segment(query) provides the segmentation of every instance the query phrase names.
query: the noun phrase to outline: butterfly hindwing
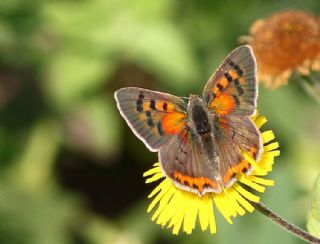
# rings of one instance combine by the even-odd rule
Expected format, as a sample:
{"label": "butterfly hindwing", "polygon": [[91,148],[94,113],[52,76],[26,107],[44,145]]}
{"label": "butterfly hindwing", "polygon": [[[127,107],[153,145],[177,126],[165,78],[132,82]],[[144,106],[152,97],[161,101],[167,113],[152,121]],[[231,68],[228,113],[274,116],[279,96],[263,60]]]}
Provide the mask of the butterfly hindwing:
{"label": "butterfly hindwing", "polygon": [[250,173],[251,165],[243,158],[243,151],[246,151],[253,159],[258,160],[260,156],[262,148],[262,142],[260,132],[249,118],[242,116],[231,115],[223,117],[213,116],[213,127],[215,131],[214,143],[215,143],[217,152],[219,156],[219,171],[221,175],[221,182],[226,187],[230,186],[235,180],[237,175],[243,173]]}
{"label": "butterfly hindwing", "polygon": [[204,145],[198,141],[196,136],[192,134],[193,132],[186,129],[182,131],[159,150],[159,158],[162,168],[165,173],[173,182],[179,188],[199,194],[203,194],[207,192],[219,192],[222,190],[216,180],[216,176],[217,168],[214,166],[218,164],[209,160],[204,150]]}
{"label": "butterfly hindwing", "polygon": [[251,47],[247,45],[238,48],[231,52],[220,66],[209,79],[205,87],[203,94],[203,98],[207,103],[212,112],[218,115],[226,115],[230,114],[237,115],[250,115],[254,114],[256,106],[257,94],[256,63]]}
{"label": "butterfly hindwing", "polygon": [[164,144],[175,134],[179,133],[185,127],[186,113],[186,103],[180,98],[169,94],[133,87],[126,88],[123,88],[115,92],[115,100],[116,98],[118,108],[128,124],[131,128],[138,138],[140,138],[151,151],[158,151],[160,147]]}

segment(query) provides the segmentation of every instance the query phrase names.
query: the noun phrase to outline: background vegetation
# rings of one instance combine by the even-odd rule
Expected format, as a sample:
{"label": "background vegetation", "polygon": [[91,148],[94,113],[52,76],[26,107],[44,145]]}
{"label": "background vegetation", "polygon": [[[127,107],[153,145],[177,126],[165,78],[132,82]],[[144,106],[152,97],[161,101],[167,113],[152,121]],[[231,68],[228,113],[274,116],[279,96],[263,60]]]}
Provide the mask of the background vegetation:
{"label": "background vegetation", "polygon": [[[168,92],[185,97],[192,93],[201,94],[205,82],[229,51],[236,47],[238,36],[247,34],[249,26],[256,20],[282,10],[299,9],[320,15],[320,0],[300,1],[266,1],[260,0],[218,1],[170,0],[155,1],[103,0],[41,0],[0,0],[0,218],[0,243],[14,244],[101,243],[302,243],[294,237],[281,230],[256,212],[235,220],[233,225],[227,224],[217,212],[218,232],[213,236],[198,229],[190,237],[184,234],[173,236],[170,230],[162,229],[150,220],[150,215],[146,214],[147,196],[153,186],[145,184],[141,174],[157,161],[157,155],[148,151],[143,144],[133,134],[118,113],[113,96],[114,90],[127,86],[136,86]],[[268,117],[269,121],[266,128],[273,129],[281,145],[282,155],[278,159],[270,176],[277,184],[262,195],[263,202],[284,217],[304,228],[314,180],[319,173],[320,105],[306,95],[296,81],[291,81],[288,85],[275,90],[267,90],[260,86],[259,106],[260,112]]]}

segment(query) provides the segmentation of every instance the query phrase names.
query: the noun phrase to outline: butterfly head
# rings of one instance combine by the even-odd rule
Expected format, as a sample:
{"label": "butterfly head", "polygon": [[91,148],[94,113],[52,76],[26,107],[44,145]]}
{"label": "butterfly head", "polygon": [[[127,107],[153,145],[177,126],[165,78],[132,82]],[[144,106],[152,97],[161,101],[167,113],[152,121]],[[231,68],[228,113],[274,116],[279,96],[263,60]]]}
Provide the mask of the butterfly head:
{"label": "butterfly head", "polygon": [[206,103],[203,101],[202,97],[201,97],[197,95],[193,95],[193,94],[189,96],[188,107],[187,109],[189,114],[191,114],[192,110],[194,110],[195,107],[203,107],[203,108],[207,107]]}
{"label": "butterfly head", "polygon": [[194,95],[192,93],[189,97],[188,106],[189,109],[195,106],[196,105],[203,105],[204,103],[203,99],[198,95]]}

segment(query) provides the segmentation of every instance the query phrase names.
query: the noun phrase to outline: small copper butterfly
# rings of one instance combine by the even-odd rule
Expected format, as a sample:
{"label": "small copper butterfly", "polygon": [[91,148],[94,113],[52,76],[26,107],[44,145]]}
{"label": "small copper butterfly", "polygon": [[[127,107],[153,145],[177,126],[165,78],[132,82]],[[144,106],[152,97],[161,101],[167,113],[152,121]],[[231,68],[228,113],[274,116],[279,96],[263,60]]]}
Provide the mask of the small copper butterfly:
{"label": "small copper butterfly", "polygon": [[231,52],[209,79],[204,89],[202,98],[197,95],[190,95],[187,100],[170,94],[133,87],[123,88],[115,92],[115,97],[119,111],[137,137],[152,151],[157,151],[163,173],[179,188],[202,195],[208,192],[218,193],[224,188],[230,187],[236,180],[238,174],[250,174],[252,167],[243,157],[243,150],[247,151],[255,160],[259,159],[262,149],[262,141],[260,132],[249,118],[256,113],[256,107],[258,91],[256,73],[256,61],[250,46],[244,45]]}

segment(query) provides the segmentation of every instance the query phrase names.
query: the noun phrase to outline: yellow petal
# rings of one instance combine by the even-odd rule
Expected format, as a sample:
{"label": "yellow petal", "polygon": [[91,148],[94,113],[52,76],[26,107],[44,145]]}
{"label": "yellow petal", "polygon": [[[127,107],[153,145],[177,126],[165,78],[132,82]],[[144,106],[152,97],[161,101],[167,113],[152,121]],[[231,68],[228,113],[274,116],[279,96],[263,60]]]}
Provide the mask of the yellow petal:
{"label": "yellow petal", "polygon": [[235,209],[236,212],[241,216],[245,214],[245,210],[240,206],[238,202],[234,197],[232,193],[234,191],[236,191],[232,188],[228,188],[230,189],[225,190],[225,192],[224,192],[228,198],[228,199],[232,205],[232,208]]}
{"label": "yellow petal", "polygon": [[167,224],[167,222],[169,222],[177,212],[177,209],[181,206],[177,205],[180,203],[176,200],[179,198],[175,195],[178,194],[175,192],[172,196],[169,203],[167,205],[163,210],[159,216],[157,222],[163,226]]}
{"label": "yellow petal", "polygon": [[156,167],[152,168],[144,173],[143,176],[144,177],[146,177],[157,173],[161,173],[161,168],[159,167]]}
{"label": "yellow petal", "polygon": [[174,214],[168,226],[169,228],[173,226],[173,234],[178,234],[181,227],[184,216],[186,209],[186,205],[187,201],[184,201],[183,192],[180,190],[175,193],[174,198],[175,202],[174,200],[175,205],[171,204],[172,207],[174,207]]}
{"label": "yellow petal", "polygon": [[197,214],[198,214],[198,205],[197,196],[193,197],[195,198],[189,198],[188,201],[187,210],[184,215],[184,223],[183,227],[184,231],[188,234],[192,234],[191,233],[195,226]]}
{"label": "yellow petal", "polygon": [[182,224],[183,218],[184,217],[182,213],[181,216],[180,214],[174,223],[173,226],[174,226],[173,229],[173,234],[177,234],[176,235],[178,234]]}
{"label": "yellow petal", "polygon": [[220,212],[230,225],[231,224],[233,223],[230,217],[232,215],[228,205],[226,205],[222,194],[216,194],[214,198],[214,200],[215,204]]}
{"label": "yellow petal", "polygon": [[260,184],[268,186],[272,186],[274,185],[274,181],[273,180],[265,179],[260,177],[252,176],[247,177],[252,181]]}
{"label": "yellow petal", "polygon": [[213,212],[212,200],[209,198],[209,194],[206,194],[202,199],[202,201],[199,201],[199,220],[201,228],[203,231],[207,229],[209,225],[209,214],[207,214],[211,211]]}
{"label": "yellow petal", "polygon": [[264,146],[264,151],[271,151],[276,149],[279,148],[279,143],[278,142],[275,142],[271,143],[267,145]]}
{"label": "yellow petal", "polygon": [[158,194],[155,198],[150,204],[147,210],[147,212],[150,212],[154,207],[161,199],[166,192],[172,187],[173,187],[171,182],[169,180],[165,180],[159,185],[161,185],[161,189],[158,193]]}
{"label": "yellow petal", "polygon": [[255,202],[259,202],[260,200],[261,199],[257,196],[248,191],[238,184],[236,182],[233,186],[237,191],[239,193],[245,198],[251,201]]}
{"label": "yellow petal", "polygon": [[262,135],[263,142],[264,144],[269,142],[275,138],[273,131],[270,130],[262,132],[261,136]]}
{"label": "yellow petal", "polygon": [[264,116],[259,116],[255,121],[256,126],[259,128],[261,128],[267,121],[266,117]]}
{"label": "yellow petal", "polygon": [[254,209],[254,207],[241,195],[235,190],[233,191],[232,192],[232,196],[245,208],[248,212],[252,212]]}
{"label": "yellow petal", "polygon": [[272,157],[276,157],[280,155],[280,150],[275,150],[267,153]]}
{"label": "yellow petal", "polygon": [[251,187],[251,188],[256,190],[260,192],[264,192],[265,191],[265,187],[262,186],[249,180],[246,176],[242,175],[239,179],[240,182],[246,185]]}
{"label": "yellow petal", "polygon": [[211,234],[215,234],[216,232],[216,224],[214,214],[213,208],[213,204],[212,200],[210,201],[209,202],[209,203],[207,207],[209,218],[210,224],[209,222],[210,232]]}
{"label": "yellow petal", "polygon": [[169,202],[176,190],[174,187],[170,187],[170,188],[162,197],[159,203],[159,205],[157,209],[154,213],[152,217],[153,222],[165,208]]}
{"label": "yellow petal", "polygon": [[151,177],[146,179],[146,183],[150,183],[158,180],[164,177],[162,174],[163,173],[157,173],[155,174]]}

